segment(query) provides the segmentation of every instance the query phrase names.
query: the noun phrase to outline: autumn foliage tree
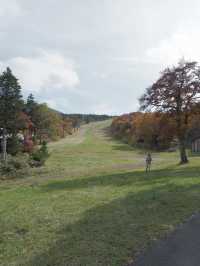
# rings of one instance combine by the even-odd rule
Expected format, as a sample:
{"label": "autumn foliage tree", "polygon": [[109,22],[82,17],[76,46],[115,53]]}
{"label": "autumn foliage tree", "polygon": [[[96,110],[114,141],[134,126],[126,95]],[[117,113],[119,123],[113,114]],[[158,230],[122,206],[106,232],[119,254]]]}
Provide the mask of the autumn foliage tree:
{"label": "autumn foliage tree", "polygon": [[140,99],[141,110],[146,111],[156,111],[170,114],[173,117],[176,124],[176,134],[179,141],[180,159],[180,163],[183,164],[188,162],[186,151],[186,135],[189,123],[189,119],[192,114],[192,110],[195,104],[199,103],[200,83],[200,68],[196,62],[186,62],[182,59],[176,67],[168,68],[163,71],[160,78],[150,87],[147,89],[145,93]]}
{"label": "autumn foliage tree", "polygon": [[0,76],[0,151],[2,154],[3,163],[7,161],[7,153],[15,156],[22,151],[31,153],[37,144],[41,144],[44,141],[56,140],[72,133],[73,129],[73,123],[78,120],[67,117],[61,113],[50,108],[45,104],[38,103],[32,94],[28,95],[27,102],[23,100],[22,92],[20,84],[17,78],[13,74],[10,68],[7,68]]}
{"label": "autumn foliage tree", "polygon": [[112,135],[118,138],[131,145],[147,149],[162,150],[170,148],[170,146],[174,137],[175,127],[173,120],[168,114],[159,113],[157,112],[146,113],[138,112],[127,114],[118,117],[114,119],[111,125],[111,129]]}

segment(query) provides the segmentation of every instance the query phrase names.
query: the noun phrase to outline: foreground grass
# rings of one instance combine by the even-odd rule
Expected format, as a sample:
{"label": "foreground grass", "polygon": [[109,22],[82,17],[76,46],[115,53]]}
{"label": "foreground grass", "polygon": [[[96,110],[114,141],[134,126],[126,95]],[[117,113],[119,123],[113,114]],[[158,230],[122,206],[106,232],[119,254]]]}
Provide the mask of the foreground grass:
{"label": "foreground grass", "polygon": [[134,259],[136,252],[174,228],[178,224],[200,208],[200,166],[198,157],[190,158],[190,164],[186,166],[177,166],[178,155],[174,153],[159,153],[153,155],[153,171],[148,175],[144,173],[144,154],[131,148],[125,144],[119,143],[108,138],[103,130],[107,123],[98,123],[87,126],[76,136],[51,145],[51,156],[46,167],[23,179],[0,183],[0,265],[32,265],[43,266],[47,265],[94,266],[125,265]]}

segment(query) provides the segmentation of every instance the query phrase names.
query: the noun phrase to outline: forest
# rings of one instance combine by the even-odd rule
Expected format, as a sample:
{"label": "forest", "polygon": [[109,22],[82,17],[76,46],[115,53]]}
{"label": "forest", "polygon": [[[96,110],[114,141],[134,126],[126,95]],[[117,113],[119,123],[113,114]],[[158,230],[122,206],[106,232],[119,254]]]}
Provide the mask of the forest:
{"label": "forest", "polygon": [[[125,265],[142,250],[155,240],[163,237],[170,231],[198,210],[200,197],[199,157],[188,153],[192,140],[200,137],[200,106],[199,102],[200,88],[200,67],[194,62],[180,62],[175,67],[165,69],[154,83],[146,89],[140,99],[140,109],[136,112],[115,117],[79,114],[64,114],[52,109],[43,103],[39,103],[32,94],[24,99],[19,81],[8,67],[0,76],[0,106],[1,148],[2,158],[0,162],[0,208],[2,215],[0,221],[0,255],[3,265],[28,265],[32,266],[57,265],[119,266]],[[148,171],[145,171],[146,156],[151,153],[153,159]]]}
{"label": "forest", "polygon": [[183,59],[178,62],[177,66],[168,67],[161,72],[159,78],[150,86],[146,89],[144,94],[139,98],[140,108],[140,112],[124,115],[113,120],[111,127],[112,134],[117,137],[132,145],[155,150],[164,150],[168,149],[175,150],[178,148],[180,153],[180,163],[183,164],[188,163],[187,152],[187,148],[190,148],[192,141],[200,136],[200,127],[199,123],[200,117],[200,105],[199,101],[200,89],[200,67],[196,61],[186,61]]}
{"label": "forest", "polygon": [[146,0],[59,0],[0,0],[0,38],[1,42],[0,55],[0,266],[200,266],[200,47],[200,0],[170,0],[164,1]]}
{"label": "forest", "polygon": [[15,170],[26,168],[23,162],[27,162],[27,165],[32,166],[43,166],[49,155],[48,150],[47,143],[58,140],[72,134],[77,131],[78,131],[81,125],[96,121],[100,121],[108,119],[110,117],[105,115],[85,114],[64,114],[51,108],[45,103],[38,103],[35,99],[33,94],[30,94],[25,100],[22,94],[22,89],[19,80],[15,77],[10,68],[7,68],[0,76],[0,141],[1,139],[0,151],[2,154],[2,161],[1,159],[0,169],[3,174],[12,172],[16,175]]}
{"label": "forest", "polygon": [[[123,141],[124,142],[136,147],[141,148],[158,151],[170,150],[172,151],[178,148],[178,141],[176,133],[176,124],[172,115],[155,112],[147,113],[139,112],[135,112],[128,114],[124,114],[118,117],[114,118],[111,127],[111,132],[114,137]],[[190,148],[191,141],[196,137],[200,135],[200,126],[198,121],[200,121],[200,114],[195,113],[190,119],[186,135],[186,139],[187,147]],[[200,105],[198,108],[200,109]]]}

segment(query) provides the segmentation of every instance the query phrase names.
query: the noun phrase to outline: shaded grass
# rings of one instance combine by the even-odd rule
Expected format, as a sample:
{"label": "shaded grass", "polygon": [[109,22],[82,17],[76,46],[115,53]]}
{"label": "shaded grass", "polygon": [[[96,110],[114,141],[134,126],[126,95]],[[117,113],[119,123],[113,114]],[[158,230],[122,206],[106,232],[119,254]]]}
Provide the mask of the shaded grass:
{"label": "shaded grass", "polygon": [[82,143],[77,138],[70,142],[64,140],[60,143],[52,145],[52,154],[45,168],[35,172],[34,176],[25,179],[1,183],[0,188],[0,265],[34,265],[43,266],[47,265],[92,266],[96,265],[109,266],[125,265],[132,260],[138,251],[171,230],[200,207],[200,175],[199,158],[191,158],[188,166],[177,166],[178,158],[177,153],[161,153],[153,154],[153,171],[147,175],[143,170],[144,162],[144,155],[136,151],[128,149],[126,145],[114,141],[105,136],[102,129],[107,125],[103,123],[91,124],[81,137]]}

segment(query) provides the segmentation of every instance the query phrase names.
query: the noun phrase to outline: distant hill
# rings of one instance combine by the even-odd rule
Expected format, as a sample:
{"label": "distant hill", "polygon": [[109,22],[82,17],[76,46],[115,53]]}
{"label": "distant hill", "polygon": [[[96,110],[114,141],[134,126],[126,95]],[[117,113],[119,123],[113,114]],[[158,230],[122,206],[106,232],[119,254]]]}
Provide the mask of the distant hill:
{"label": "distant hill", "polygon": [[62,114],[63,116],[74,120],[79,121],[80,124],[86,124],[92,122],[102,121],[107,120],[113,118],[112,116],[106,115],[87,114]]}
{"label": "distant hill", "polygon": [[83,124],[87,124],[93,122],[104,121],[106,120],[115,118],[117,116],[112,116],[104,114],[100,115],[96,114],[79,114],[81,113],[68,114],[61,112],[51,108],[49,108],[49,109],[58,114],[62,116],[63,118],[64,119],[71,120],[74,127],[78,127]]}

